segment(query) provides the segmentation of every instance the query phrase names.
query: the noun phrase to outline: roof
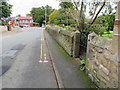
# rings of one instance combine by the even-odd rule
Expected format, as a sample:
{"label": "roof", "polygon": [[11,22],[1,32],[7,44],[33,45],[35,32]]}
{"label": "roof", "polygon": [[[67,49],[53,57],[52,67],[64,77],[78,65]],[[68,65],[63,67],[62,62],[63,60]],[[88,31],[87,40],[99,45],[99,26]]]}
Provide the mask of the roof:
{"label": "roof", "polygon": [[22,16],[17,19],[22,20],[28,19],[26,20],[31,20],[33,18],[30,16]]}

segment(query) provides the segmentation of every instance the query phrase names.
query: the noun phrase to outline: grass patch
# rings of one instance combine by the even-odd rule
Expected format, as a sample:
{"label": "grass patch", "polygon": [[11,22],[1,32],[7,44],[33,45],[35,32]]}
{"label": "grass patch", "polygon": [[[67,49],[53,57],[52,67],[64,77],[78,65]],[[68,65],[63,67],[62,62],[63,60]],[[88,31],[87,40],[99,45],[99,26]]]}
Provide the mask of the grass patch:
{"label": "grass patch", "polygon": [[108,38],[112,38],[112,34],[103,34],[102,37]]}
{"label": "grass patch", "polygon": [[109,38],[112,38],[113,36],[113,31],[108,31],[110,32],[104,32],[103,36],[102,34],[101,37]]}

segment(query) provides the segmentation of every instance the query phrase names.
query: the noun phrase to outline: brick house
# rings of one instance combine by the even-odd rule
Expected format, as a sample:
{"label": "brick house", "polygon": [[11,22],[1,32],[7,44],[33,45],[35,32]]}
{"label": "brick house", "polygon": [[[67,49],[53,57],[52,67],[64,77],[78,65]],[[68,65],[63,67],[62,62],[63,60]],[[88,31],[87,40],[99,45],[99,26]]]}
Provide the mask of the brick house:
{"label": "brick house", "polygon": [[19,17],[16,21],[16,24],[19,26],[30,25],[28,26],[33,27],[33,20],[31,16],[23,16]]}

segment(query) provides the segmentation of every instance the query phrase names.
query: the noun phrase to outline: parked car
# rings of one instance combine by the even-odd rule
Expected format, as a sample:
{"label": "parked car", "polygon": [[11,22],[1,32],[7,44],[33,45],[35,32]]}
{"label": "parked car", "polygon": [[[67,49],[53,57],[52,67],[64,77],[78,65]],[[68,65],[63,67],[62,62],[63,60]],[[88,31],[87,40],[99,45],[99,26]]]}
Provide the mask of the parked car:
{"label": "parked car", "polygon": [[23,25],[23,27],[31,27],[28,25]]}
{"label": "parked car", "polygon": [[23,28],[23,26],[18,26],[21,28]]}

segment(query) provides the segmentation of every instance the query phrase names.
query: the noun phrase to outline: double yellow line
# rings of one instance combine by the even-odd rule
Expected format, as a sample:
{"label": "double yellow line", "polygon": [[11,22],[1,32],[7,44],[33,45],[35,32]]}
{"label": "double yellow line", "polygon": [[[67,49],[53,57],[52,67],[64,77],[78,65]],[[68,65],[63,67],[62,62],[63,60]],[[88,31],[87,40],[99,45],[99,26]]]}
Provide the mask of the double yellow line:
{"label": "double yellow line", "polygon": [[[40,51],[40,56],[41,60],[39,61],[40,63],[45,62],[43,63],[49,62],[45,59],[47,59],[45,51],[43,55],[43,43],[42,43],[44,40],[44,38],[41,38],[41,42]],[[44,54],[44,59],[46,60],[42,60],[43,58],[42,59],[43,56]]]}

